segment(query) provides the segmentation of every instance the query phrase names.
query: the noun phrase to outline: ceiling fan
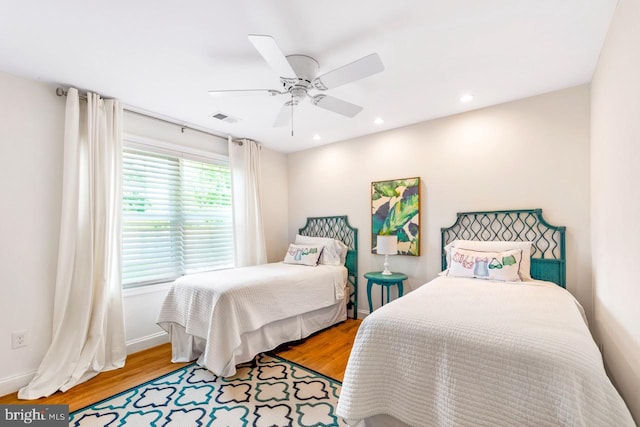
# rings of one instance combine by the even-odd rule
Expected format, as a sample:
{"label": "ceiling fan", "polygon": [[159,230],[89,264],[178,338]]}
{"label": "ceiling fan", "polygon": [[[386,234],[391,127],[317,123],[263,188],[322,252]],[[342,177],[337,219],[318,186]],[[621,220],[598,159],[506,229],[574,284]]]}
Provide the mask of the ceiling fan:
{"label": "ceiling fan", "polygon": [[349,117],[354,117],[363,109],[362,107],[323,93],[313,95],[309,92],[313,90],[325,91],[369,76],[384,71],[384,66],[377,53],[370,54],[353,62],[318,76],[319,63],[313,58],[306,55],[284,55],[272,37],[267,35],[256,35],[250,34],[248,38],[270,67],[278,74],[283,90],[263,89],[213,90],[208,92],[213,95],[259,94],[273,96],[288,95],[290,99],[285,101],[274,123],[274,127],[287,125],[295,106],[308,97],[313,105]]}

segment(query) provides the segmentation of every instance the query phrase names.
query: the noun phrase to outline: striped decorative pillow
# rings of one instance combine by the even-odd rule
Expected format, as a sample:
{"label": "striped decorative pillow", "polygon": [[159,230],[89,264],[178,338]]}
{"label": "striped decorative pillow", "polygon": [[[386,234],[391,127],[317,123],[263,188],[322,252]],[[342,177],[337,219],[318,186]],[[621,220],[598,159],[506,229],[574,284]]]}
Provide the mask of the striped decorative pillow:
{"label": "striped decorative pillow", "polygon": [[450,248],[451,254],[451,260],[447,275],[453,277],[465,277],[500,281],[517,282],[521,281],[519,274],[519,270],[522,259],[522,249],[516,249],[500,252],[493,252],[475,251],[457,248]]}

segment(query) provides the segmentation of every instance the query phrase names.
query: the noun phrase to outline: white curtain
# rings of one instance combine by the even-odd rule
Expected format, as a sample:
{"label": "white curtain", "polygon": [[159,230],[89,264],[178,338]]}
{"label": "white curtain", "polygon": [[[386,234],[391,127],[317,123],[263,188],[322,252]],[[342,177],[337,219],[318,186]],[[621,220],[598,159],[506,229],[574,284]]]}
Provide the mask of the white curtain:
{"label": "white curtain", "polygon": [[260,180],[260,147],[255,141],[245,140],[234,142],[229,136],[228,141],[232,181],[232,192],[234,219],[234,241],[236,266],[241,267],[267,263],[267,259],[262,216]]}
{"label": "white curtain", "polygon": [[122,107],[117,100],[104,100],[95,94],[87,93],[87,102],[80,102],[78,90],[70,88],[67,97],[65,123],[62,212],[55,295],[52,342],[35,376],[29,384],[18,392],[19,399],[33,399],[50,395],[58,390],[64,391],[95,376],[100,372],[123,367],[126,355],[120,276],[121,154]]}

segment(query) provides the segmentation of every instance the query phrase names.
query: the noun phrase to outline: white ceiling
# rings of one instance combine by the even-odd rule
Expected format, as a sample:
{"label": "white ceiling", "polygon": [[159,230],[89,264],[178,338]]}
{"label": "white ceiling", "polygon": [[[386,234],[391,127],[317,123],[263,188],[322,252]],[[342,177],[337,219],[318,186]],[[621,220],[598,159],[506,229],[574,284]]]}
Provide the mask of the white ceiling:
{"label": "white ceiling", "polygon": [[[617,1],[613,0],[426,0],[403,1],[375,0],[272,1],[258,0],[113,0],[97,2],[84,0],[0,0],[0,70],[44,81],[89,90],[120,99],[124,104],[224,134],[255,139],[271,149],[290,152],[589,82]],[[365,107],[353,120],[304,103],[294,112],[294,137],[290,127],[272,128],[284,97],[214,98],[206,93],[212,89],[279,89],[279,80],[246,37],[248,33],[273,35],[284,54],[306,54],[318,60],[321,74],[377,51],[387,69],[380,74],[331,90],[326,93]],[[238,124],[226,124],[210,117],[220,111],[240,119]],[[458,101],[461,93],[472,92],[475,100],[464,105]],[[384,125],[373,125],[375,117],[383,117]],[[323,137],[319,142],[311,139],[316,133]]]}

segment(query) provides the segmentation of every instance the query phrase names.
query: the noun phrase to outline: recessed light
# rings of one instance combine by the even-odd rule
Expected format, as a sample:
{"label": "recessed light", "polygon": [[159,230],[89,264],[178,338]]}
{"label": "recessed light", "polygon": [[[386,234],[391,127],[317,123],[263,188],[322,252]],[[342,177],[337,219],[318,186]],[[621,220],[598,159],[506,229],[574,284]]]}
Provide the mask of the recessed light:
{"label": "recessed light", "polygon": [[317,141],[321,140],[321,136],[319,134],[315,134],[312,139],[316,141]]}
{"label": "recessed light", "polygon": [[471,101],[474,99],[473,95],[469,94],[464,94],[459,98],[460,102],[466,103]]}
{"label": "recessed light", "polygon": [[376,124],[379,125],[384,123],[384,120],[381,118],[379,117],[374,120],[375,125]]}

